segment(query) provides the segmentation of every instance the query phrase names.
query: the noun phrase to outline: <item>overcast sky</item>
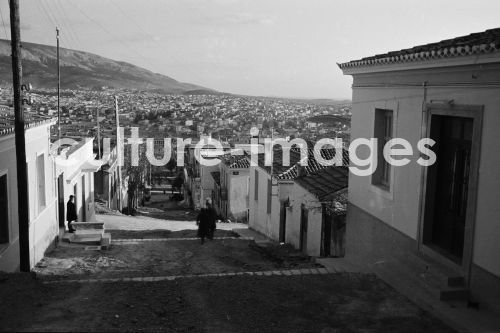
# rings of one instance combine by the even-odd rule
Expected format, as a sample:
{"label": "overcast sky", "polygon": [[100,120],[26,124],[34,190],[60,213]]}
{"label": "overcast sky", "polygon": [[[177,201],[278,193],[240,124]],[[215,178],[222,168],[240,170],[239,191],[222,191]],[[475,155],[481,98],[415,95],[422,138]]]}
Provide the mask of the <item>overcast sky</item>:
{"label": "overcast sky", "polygon": [[[253,95],[328,98],[351,98],[351,78],[343,76],[336,63],[449,38],[500,27],[500,1],[483,0],[467,1],[421,0],[415,1],[289,0],[148,0],[21,0],[21,36],[24,41],[55,45],[55,23],[61,29],[61,46],[95,53],[112,59],[125,61],[174,78],[181,81],[203,85],[220,91]],[[8,0],[2,0],[0,6],[6,30],[1,27],[0,37],[10,36],[8,24]]]}

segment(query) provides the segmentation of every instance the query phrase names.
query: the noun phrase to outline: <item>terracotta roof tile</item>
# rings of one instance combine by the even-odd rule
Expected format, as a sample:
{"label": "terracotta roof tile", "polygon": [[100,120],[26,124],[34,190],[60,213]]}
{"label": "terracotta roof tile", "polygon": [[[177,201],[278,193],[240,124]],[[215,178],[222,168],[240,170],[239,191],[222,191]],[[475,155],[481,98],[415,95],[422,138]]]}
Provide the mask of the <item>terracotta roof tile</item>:
{"label": "terracotta roof tile", "polygon": [[[0,136],[5,136],[10,134],[14,134],[15,130],[15,126],[14,115],[13,113],[0,113]],[[33,113],[25,112],[24,117],[25,115],[25,129],[35,127],[45,123],[55,122],[55,118],[49,116],[41,115]]]}
{"label": "terracotta roof tile", "polygon": [[[300,170],[302,167],[305,174],[311,174],[323,169],[329,167],[321,164],[316,160],[313,149],[309,147],[307,159],[307,166],[300,166],[299,161],[280,174],[277,175],[277,178],[283,180],[291,180],[295,179],[299,176]],[[335,156],[335,149],[321,149],[321,155],[324,159],[329,160],[333,159]],[[342,166],[349,166],[349,158],[347,150],[343,150],[344,154],[343,155]]]}
{"label": "terracotta roof tile", "polygon": [[318,172],[299,177],[294,181],[316,196],[321,201],[330,201],[334,199],[338,191],[345,189],[348,185],[348,179],[349,171],[347,167],[337,167],[333,166],[322,169]]}
{"label": "terracotta roof tile", "polygon": [[231,169],[240,168],[240,169],[245,168],[249,168],[250,164],[250,162],[246,156],[242,155],[240,156],[227,154],[220,157],[219,157],[222,162],[223,163]]}
{"label": "terracotta roof tile", "polygon": [[339,64],[338,65],[341,69],[345,69],[354,67],[371,66],[386,64],[419,61],[424,61],[434,59],[447,58],[474,55],[489,53],[500,52],[500,28],[496,28],[477,33],[473,33],[468,35],[440,41],[441,42],[431,43],[397,51],[393,51],[386,53],[372,56]]}

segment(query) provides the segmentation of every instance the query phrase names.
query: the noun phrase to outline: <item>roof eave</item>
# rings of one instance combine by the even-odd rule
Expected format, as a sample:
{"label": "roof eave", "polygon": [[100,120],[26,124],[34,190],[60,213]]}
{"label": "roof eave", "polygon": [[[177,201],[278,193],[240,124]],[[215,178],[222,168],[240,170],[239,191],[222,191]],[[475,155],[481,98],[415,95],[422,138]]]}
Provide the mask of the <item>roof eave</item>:
{"label": "roof eave", "polygon": [[344,75],[352,75],[369,73],[388,72],[392,71],[411,70],[437,68],[463,66],[486,64],[500,63],[500,51],[492,53],[452,57],[433,59],[424,59],[409,61],[382,62],[354,61],[346,63],[338,64]]}

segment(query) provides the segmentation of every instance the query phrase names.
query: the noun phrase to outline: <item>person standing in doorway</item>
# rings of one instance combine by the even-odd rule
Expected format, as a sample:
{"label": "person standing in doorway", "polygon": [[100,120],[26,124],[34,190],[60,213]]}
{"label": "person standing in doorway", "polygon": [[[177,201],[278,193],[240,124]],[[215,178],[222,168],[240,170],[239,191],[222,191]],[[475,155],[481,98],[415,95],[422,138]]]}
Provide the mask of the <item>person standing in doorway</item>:
{"label": "person standing in doorway", "polygon": [[77,219],[76,207],[74,201],[74,195],[70,195],[69,200],[67,203],[67,219],[69,232],[72,233],[75,231],[72,225],[72,223],[76,221]]}

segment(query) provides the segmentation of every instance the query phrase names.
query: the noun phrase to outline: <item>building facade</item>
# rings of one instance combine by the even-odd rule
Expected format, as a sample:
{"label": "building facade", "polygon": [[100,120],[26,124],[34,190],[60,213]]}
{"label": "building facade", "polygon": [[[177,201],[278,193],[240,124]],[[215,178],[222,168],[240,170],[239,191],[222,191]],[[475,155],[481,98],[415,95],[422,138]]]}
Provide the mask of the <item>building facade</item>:
{"label": "building facade", "polygon": [[[373,262],[411,255],[432,259],[465,279],[472,298],[493,309],[500,310],[500,211],[496,200],[500,195],[500,176],[498,146],[500,118],[500,81],[500,28],[484,32],[345,63],[339,65],[344,73],[353,77],[351,140],[378,138],[378,167],[371,176],[357,176],[351,173],[349,181],[349,201],[346,242],[346,256],[353,255],[363,256]],[[397,168],[380,159],[384,143],[395,137],[406,139],[414,149],[407,153],[410,163]],[[421,138],[430,138],[437,143],[431,148],[438,158],[432,166],[426,167],[416,163],[420,157],[428,159],[417,147]],[[358,148],[359,158],[370,158],[368,146]]]}
{"label": "building facade", "polygon": [[[57,189],[57,183],[54,176],[55,172],[53,158],[50,153],[50,127],[54,124],[53,120],[40,117],[33,117],[32,119],[28,119],[25,132],[26,148],[26,162],[28,178],[29,212],[29,232],[30,266],[32,267],[43,258],[44,254],[51,246],[55,245],[59,231]],[[2,118],[2,126],[0,133],[0,271],[12,272],[19,269],[20,261],[19,237],[18,201],[15,141],[12,120]]]}
{"label": "building facade", "polygon": [[345,219],[346,209],[343,198],[345,197],[348,183],[348,167],[338,167],[332,166],[318,171],[314,173],[306,174],[295,179],[286,207],[286,232],[285,241],[298,249],[311,256],[331,256],[340,257],[344,256]]}
{"label": "building facade", "polygon": [[[95,160],[95,156],[93,152],[93,139],[85,138],[78,141],[74,141],[67,145],[62,145],[55,159],[55,175],[57,178],[59,191],[58,195],[60,203],[66,203],[72,194],[75,198],[75,204],[79,222],[92,222],[96,221],[94,203],[94,173],[100,170],[102,164],[102,160]],[[59,215],[66,217],[66,204],[59,206],[64,210],[64,214]],[[64,220],[60,222],[60,228],[64,227]]]}
{"label": "building facade", "polygon": [[219,205],[221,217],[237,222],[248,222],[249,202],[249,181],[250,183],[249,168],[250,164],[248,159],[244,156],[237,156],[225,155],[220,158],[221,159],[219,175],[220,193],[217,194],[217,197],[220,201]]}

